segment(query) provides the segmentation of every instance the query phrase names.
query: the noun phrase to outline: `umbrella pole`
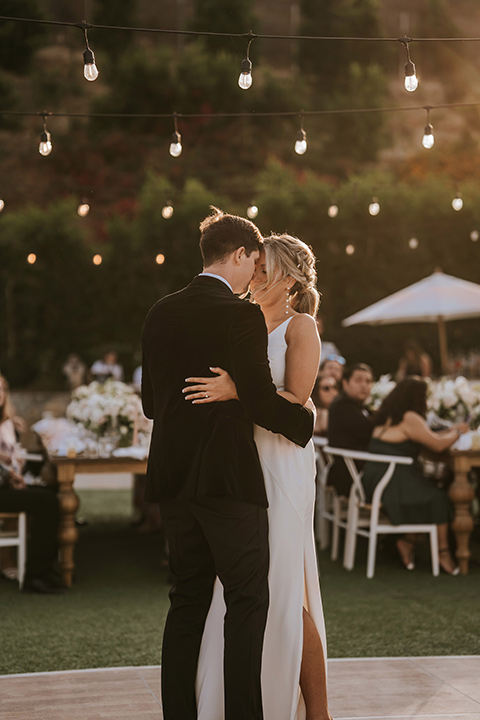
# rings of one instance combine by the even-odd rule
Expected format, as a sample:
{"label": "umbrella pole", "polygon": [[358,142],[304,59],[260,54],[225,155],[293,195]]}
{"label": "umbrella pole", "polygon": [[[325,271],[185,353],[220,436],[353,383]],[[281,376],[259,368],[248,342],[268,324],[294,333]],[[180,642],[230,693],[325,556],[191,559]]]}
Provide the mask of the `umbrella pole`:
{"label": "umbrella pole", "polygon": [[447,342],[446,327],[445,322],[443,318],[439,317],[438,319],[439,341],[441,370],[442,374],[447,374]]}

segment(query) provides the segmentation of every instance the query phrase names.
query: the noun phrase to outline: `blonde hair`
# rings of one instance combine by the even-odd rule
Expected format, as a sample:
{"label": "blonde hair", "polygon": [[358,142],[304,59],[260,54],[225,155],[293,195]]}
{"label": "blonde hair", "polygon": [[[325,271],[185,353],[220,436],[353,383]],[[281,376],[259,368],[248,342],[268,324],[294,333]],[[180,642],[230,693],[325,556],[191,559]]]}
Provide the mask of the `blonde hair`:
{"label": "blonde hair", "polygon": [[0,374],[0,383],[2,384],[4,392],[4,400],[3,405],[0,406],[0,424],[6,420],[12,418],[12,411],[9,393],[9,386],[7,381],[5,377]]}
{"label": "blonde hair", "polygon": [[315,267],[316,259],[311,248],[299,239],[288,234],[273,234],[264,239],[263,246],[265,250],[267,279],[266,287],[288,276],[295,281],[290,291],[290,302],[292,309],[300,313],[306,313],[315,317],[320,303],[320,295],[316,287],[317,276]]}

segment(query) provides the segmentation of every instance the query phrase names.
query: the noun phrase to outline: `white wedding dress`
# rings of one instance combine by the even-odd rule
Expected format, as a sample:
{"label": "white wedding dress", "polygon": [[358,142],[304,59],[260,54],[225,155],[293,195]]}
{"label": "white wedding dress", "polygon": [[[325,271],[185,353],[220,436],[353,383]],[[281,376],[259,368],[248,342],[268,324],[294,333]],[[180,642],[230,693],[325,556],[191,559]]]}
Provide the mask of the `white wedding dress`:
{"label": "white wedding dress", "polygon": [[[304,720],[306,715],[304,702],[299,686],[303,641],[303,606],[309,612],[317,628],[326,655],[326,637],[314,542],[313,519],[315,492],[315,461],[312,441],[303,449],[279,435],[255,426],[255,438],[264,475],[268,502],[270,561],[269,579],[270,603],[265,635],[262,665],[262,687],[264,720]],[[223,679],[223,622],[225,611],[222,585],[217,579],[201,645],[196,683],[198,714],[199,720],[224,720]],[[285,336],[290,318],[269,334],[268,352],[273,380],[278,390],[284,390],[286,344]]]}

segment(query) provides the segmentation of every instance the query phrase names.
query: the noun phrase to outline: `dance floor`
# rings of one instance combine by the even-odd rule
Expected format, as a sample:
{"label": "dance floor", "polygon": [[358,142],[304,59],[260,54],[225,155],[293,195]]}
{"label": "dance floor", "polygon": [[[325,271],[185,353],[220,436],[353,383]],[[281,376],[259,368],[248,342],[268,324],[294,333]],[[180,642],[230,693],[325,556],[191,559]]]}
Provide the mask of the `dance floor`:
{"label": "dance floor", "polygon": [[[335,720],[391,720],[413,718],[428,720],[480,720],[480,656],[444,657],[337,659],[329,661],[329,691],[331,712]],[[0,720],[161,720],[159,667],[118,668],[0,676]]]}

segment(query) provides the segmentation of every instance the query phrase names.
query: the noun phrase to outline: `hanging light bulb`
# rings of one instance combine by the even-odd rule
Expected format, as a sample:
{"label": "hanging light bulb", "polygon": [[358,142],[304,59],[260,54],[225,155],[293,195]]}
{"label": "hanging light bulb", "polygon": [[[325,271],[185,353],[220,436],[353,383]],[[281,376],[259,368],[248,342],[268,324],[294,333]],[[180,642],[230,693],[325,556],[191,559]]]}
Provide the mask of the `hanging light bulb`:
{"label": "hanging light bulb", "polygon": [[412,249],[413,250],[418,248],[419,242],[417,238],[413,237],[411,239],[410,237],[408,244],[411,250]]}
{"label": "hanging light bulb", "polygon": [[3,211],[5,204],[3,200],[4,199],[0,199],[0,212]]}
{"label": "hanging light bulb", "polygon": [[165,261],[165,255],[162,253],[158,253],[155,259],[155,260],[158,265],[162,265]]}
{"label": "hanging light bulb", "polygon": [[306,152],[307,148],[307,137],[306,133],[302,127],[297,133],[297,137],[294,148],[297,154],[302,155]]}
{"label": "hanging light bulb", "polygon": [[433,148],[434,142],[433,127],[430,123],[429,112],[429,108],[427,108],[427,122],[424,130],[424,134],[422,140],[422,144],[424,148],[429,149]]}
{"label": "hanging light bulb", "polygon": [[164,219],[168,219],[172,217],[174,210],[174,209],[170,202],[167,202],[165,206],[163,207],[161,212],[162,216]]}
{"label": "hanging light bulb", "polygon": [[371,216],[376,216],[379,214],[380,210],[380,205],[378,201],[378,198],[374,197],[373,196],[371,204],[369,204],[368,211]]}
{"label": "hanging light bulb", "polygon": [[99,254],[95,254],[93,257],[93,264],[97,266],[98,266],[102,263],[103,259],[101,255]]}
{"label": "hanging light bulb", "polygon": [[355,246],[352,244],[348,244],[345,249],[346,254],[349,255],[353,255],[355,251]]}
{"label": "hanging light bulb", "polygon": [[456,211],[460,211],[463,207],[463,200],[460,192],[457,191],[456,195],[453,199],[451,204],[453,209]]}
{"label": "hanging light bulb", "polygon": [[[242,60],[241,67],[241,71],[238,80],[238,84],[240,88],[246,90],[250,88],[252,84],[253,80],[252,75],[252,63],[249,57],[249,54],[251,43],[254,37],[250,37],[247,47],[246,57]],[[250,36],[252,33],[250,30]]]}
{"label": "hanging light bulb", "polygon": [[182,152],[181,135],[178,131],[177,119],[177,115],[175,113],[173,117],[174,119],[174,131],[171,137],[171,144],[170,142],[169,152],[172,157],[179,157]]}
{"label": "hanging light bulb", "polygon": [[332,203],[329,207],[327,213],[328,211],[328,215],[331,219],[337,217],[339,211],[338,206],[334,203]]}
{"label": "hanging light bulb", "polygon": [[251,72],[252,72],[252,61],[247,57],[242,60],[241,67],[241,72],[238,79],[238,84],[240,88],[246,90],[250,88],[252,84],[253,80]]}
{"label": "hanging light bulb", "polygon": [[81,217],[86,217],[88,214],[90,210],[90,206],[87,202],[86,200],[82,200],[77,209],[77,214]]}
{"label": "hanging light bulb", "polygon": [[412,40],[406,39],[399,40],[404,44],[406,50],[407,56],[407,62],[405,65],[405,74],[404,85],[406,90],[410,92],[415,91],[418,87],[418,80],[416,75],[416,71],[415,64],[411,61],[409,49],[409,43]]}
{"label": "hanging light bulb", "polygon": [[247,216],[251,219],[253,219],[257,217],[259,211],[257,206],[253,203],[251,203],[249,207],[247,209]]}
{"label": "hanging light bulb", "polygon": [[43,130],[41,134],[39,148],[39,153],[43,156],[47,156],[51,153],[52,149],[51,136],[46,127],[46,116],[43,116]]}
{"label": "hanging light bulb", "polygon": [[473,242],[477,242],[479,239],[480,235],[478,231],[477,230],[473,230],[470,234],[470,238],[472,241]]}
{"label": "hanging light bulb", "polygon": [[422,140],[422,144],[424,148],[429,149],[433,147],[434,143],[433,126],[428,123],[425,127],[424,134]]}
{"label": "hanging light bulb", "polygon": [[86,80],[90,81],[94,81],[98,78],[99,72],[97,67],[95,63],[95,57],[93,52],[90,47],[88,41],[87,30],[84,26],[84,31],[86,48],[83,54],[84,64],[84,76]]}
{"label": "hanging light bulb", "polygon": [[171,137],[171,143],[169,148],[169,152],[172,157],[178,157],[181,155],[182,151],[181,136],[179,132],[174,132]]}
{"label": "hanging light bulb", "polygon": [[27,262],[30,264],[34,264],[36,261],[37,257],[35,253],[30,253],[27,257]]}

